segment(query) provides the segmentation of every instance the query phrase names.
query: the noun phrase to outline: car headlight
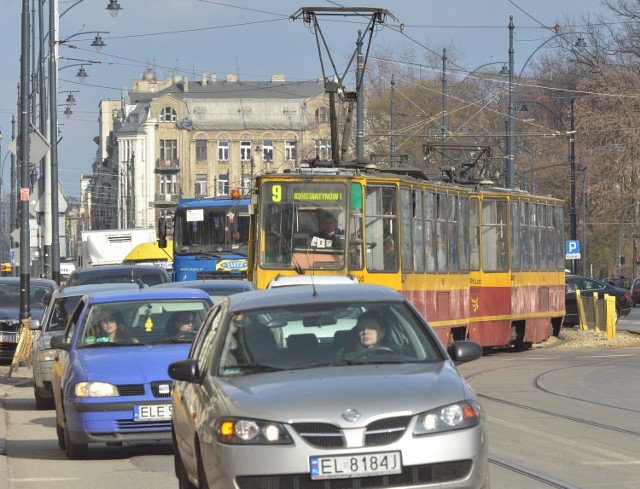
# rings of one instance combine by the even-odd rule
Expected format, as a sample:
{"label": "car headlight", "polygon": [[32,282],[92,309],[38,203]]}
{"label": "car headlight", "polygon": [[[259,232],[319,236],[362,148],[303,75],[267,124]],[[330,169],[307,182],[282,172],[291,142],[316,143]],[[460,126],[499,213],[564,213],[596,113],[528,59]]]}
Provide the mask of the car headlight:
{"label": "car headlight", "polygon": [[291,444],[294,442],[282,424],[267,421],[241,418],[224,418],[219,420],[216,425],[215,435],[217,440],[222,443],[231,444],[263,445],[278,444]]}
{"label": "car headlight", "polygon": [[39,351],[36,357],[37,362],[38,361],[51,361],[55,360],[55,356],[57,355],[58,350],[56,349],[46,349],[48,350],[43,350]]}
{"label": "car headlight", "polygon": [[419,415],[414,430],[414,435],[424,435],[467,428],[478,425],[482,417],[481,407],[474,401],[465,401],[438,408]]}
{"label": "car headlight", "polygon": [[118,396],[118,392],[117,387],[111,384],[103,382],[78,382],[75,387],[75,393],[76,397],[101,397]]}

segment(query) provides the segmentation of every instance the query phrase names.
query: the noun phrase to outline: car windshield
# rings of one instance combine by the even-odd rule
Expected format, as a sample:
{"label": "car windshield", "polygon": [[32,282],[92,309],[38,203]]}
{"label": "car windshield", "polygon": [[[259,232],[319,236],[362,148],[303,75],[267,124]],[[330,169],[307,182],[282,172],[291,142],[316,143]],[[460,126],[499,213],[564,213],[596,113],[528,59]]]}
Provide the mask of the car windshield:
{"label": "car windshield", "polygon": [[[20,303],[20,282],[16,281],[15,283],[4,283],[0,284],[0,307],[19,307]],[[30,306],[33,308],[42,309],[45,307],[44,300],[46,294],[52,292],[52,287],[30,284]]]}
{"label": "car windshield", "polygon": [[147,300],[94,304],[90,306],[80,326],[77,338],[77,347],[88,347],[126,345],[146,345],[170,343],[192,342],[201,323],[210,306],[210,302],[200,299],[181,300],[169,299]]}
{"label": "car windshield", "polygon": [[224,348],[218,365],[219,375],[245,375],[266,371],[377,363],[407,363],[438,362],[443,360],[435,335],[429,333],[425,327],[405,304],[395,303],[351,303],[342,305],[330,304],[322,306],[311,304],[246,311],[233,314],[224,334]]}
{"label": "car windshield", "polygon": [[64,330],[69,317],[77,305],[81,297],[82,296],[77,296],[61,297],[55,300],[52,306],[47,323],[43,327],[43,332],[65,331]]}

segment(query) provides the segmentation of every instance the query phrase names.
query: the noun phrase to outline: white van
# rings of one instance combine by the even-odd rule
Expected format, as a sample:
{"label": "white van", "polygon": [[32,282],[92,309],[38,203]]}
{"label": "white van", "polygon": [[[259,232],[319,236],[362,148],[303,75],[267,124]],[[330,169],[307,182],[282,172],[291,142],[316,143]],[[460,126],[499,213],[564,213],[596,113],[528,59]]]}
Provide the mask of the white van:
{"label": "white van", "polygon": [[351,284],[358,285],[359,281],[355,277],[351,276],[325,275],[310,275],[281,276],[279,275],[272,279],[267,286],[268,289],[279,287],[303,285],[314,285],[337,284]]}

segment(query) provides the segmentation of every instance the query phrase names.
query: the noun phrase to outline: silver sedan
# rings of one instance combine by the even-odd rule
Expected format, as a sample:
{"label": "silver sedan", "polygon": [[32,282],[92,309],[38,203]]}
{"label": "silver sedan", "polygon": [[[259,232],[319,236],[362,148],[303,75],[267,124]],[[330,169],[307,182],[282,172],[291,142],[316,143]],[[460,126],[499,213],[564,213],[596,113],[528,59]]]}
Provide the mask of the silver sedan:
{"label": "silver sedan", "polygon": [[210,311],[187,358],[170,364],[169,374],[175,380],[172,395],[172,416],[176,474],[182,488],[258,489],[299,487],[336,489],[349,487],[422,488],[489,488],[488,449],[484,413],[474,393],[454,365],[481,357],[482,349],[476,342],[458,341],[447,352],[422,316],[402,295],[386,287],[370,285],[314,285],[241,293],[225,298]]}

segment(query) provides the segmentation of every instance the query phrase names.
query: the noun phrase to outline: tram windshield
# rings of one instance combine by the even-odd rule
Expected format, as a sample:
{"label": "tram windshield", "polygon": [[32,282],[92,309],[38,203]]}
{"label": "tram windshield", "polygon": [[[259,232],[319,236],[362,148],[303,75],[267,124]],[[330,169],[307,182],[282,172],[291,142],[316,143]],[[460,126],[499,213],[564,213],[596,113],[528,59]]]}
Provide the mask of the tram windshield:
{"label": "tram windshield", "polygon": [[261,250],[261,261],[264,266],[276,268],[329,269],[342,268],[344,263],[346,211],[347,207],[347,187],[345,183],[323,182],[270,182],[264,186],[261,195],[262,203],[260,216],[263,239]]}
{"label": "tram windshield", "polygon": [[240,207],[244,206],[227,206],[181,209],[176,212],[175,219],[174,244],[174,253],[180,255],[190,254],[230,252],[247,255],[249,221],[248,213]]}

